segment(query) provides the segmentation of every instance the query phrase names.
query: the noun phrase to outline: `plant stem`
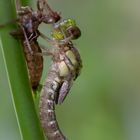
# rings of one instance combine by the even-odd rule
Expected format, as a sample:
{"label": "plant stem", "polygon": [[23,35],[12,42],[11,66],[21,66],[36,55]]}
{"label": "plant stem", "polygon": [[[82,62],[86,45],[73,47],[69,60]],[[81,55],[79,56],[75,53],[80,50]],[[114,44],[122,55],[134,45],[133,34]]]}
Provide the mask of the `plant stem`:
{"label": "plant stem", "polygon": [[[41,130],[39,120],[36,113],[34,103],[32,97],[31,88],[29,84],[28,75],[26,65],[22,48],[19,41],[15,40],[12,36],[9,35],[9,32],[16,28],[14,25],[8,25],[4,28],[0,30],[0,48],[2,52],[2,56],[4,61],[5,66],[5,70],[7,74],[8,75],[3,75],[3,78],[7,78],[8,84],[7,82],[11,94],[8,95],[12,97],[12,100],[16,116],[16,117],[20,132],[21,140],[44,140],[43,132]],[[0,11],[0,16],[1,22],[2,24],[10,21],[16,18],[15,4],[15,0],[1,0],[0,3],[1,6]],[[6,92],[6,89],[3,91],[2,92]]]}

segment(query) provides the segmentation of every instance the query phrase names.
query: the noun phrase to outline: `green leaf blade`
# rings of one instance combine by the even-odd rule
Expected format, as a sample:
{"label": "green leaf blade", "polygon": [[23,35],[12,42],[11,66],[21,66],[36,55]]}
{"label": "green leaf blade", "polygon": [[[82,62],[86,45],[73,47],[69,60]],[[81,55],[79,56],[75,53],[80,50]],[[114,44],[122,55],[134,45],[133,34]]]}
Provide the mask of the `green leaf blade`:
{"label": "green leaf blade", "polygon": [[[1,75],[0,80],[5,79],[7,80],[8,87],[11,94],[8,95],[12,97],[12,100],[19,129],[21,140],[44,140],[44,137],[41,129],[40,126],[39,120],[37,116],[34,104],[32,97],[31,88],[29,84],[28,75],[22,47],[19,42],[9,35],[9,32],[14,29],[15,29],[15,27],[11,25],[10,25],[5,28],[1,29],[0,30],[0,48],[2,53],[1,57],[5,67],[5,75]],[[1,6],[2,7],[6,6],[9,9],[1,8],[0,13],[4,13],[4,15],[0,14],[0,18],[3,19],[3,18],[5,19],[0,21],[3,23],[6,21],[10,21],[10,19],[14,19],[15,17],[14,13],[15,9],[14,5],[14,1],[5,0],[4,2],[4,0],[0,2]],[[0,92],[3,93],[7,92],[7,88],[2,88],[1,87]]]}

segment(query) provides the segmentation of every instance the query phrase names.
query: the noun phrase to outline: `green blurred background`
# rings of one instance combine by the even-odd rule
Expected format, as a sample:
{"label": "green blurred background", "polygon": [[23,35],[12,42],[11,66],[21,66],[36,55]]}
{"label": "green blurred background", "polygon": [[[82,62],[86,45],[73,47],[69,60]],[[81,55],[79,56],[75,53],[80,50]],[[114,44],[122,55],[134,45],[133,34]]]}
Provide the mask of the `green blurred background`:
{"label": "green blurred background", "polygon": [[[83,62],[83,68],[80,76],[74,84],[69,95],[63,105],[56,108],[58,121],[62,130],[70,140],[140,140],[140,87],[140,56],[139,58],[140,50],[139,46],[140,44],[140,7],[139,9],[140,1],[136,0],[83,0],[49,0],[51,7],[56,10],[61,12],[61,15],[65,18],[74,18],[82,31],[82,37],[74,42],[75,46],[80,52]],[[15,116],[11,99],[7,93],[4,98],[0,96],[0,105],[1,110],[0,119],[2,120],[0,124],[0,138],[4,138],[1,140],[20,140],[18,125]],[[44,80],[49,63],[48,62],[44,70],[42,81]],[[35,0],[32,2],[35,8]],[[42,27],[43,31],[45,26]],[[7,106],[2,106],[4,104]]]}

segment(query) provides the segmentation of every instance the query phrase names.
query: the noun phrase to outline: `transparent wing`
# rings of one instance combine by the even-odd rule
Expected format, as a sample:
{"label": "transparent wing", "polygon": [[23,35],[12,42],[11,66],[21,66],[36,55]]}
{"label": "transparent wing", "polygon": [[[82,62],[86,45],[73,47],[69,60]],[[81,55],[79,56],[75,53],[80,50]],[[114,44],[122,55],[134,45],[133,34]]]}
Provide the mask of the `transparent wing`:
{"label": "transparent wing", "polygon": [[72,79],[68,81],[67,80],[63,82],[63,84],[61,86],[60,91],[59,89],[59,94],[57,103],[60,104],[62,104],[69,92],[73,83],[73,79]]}

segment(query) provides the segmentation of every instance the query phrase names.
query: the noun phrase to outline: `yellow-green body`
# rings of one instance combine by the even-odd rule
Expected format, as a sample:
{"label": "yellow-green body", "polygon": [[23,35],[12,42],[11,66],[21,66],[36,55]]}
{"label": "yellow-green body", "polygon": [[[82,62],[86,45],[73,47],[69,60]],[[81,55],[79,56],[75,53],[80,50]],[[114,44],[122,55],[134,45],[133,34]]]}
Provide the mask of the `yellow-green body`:
{"label": "yellow-green body", "polygon": [[58,99],[56,99],[56,103],[62,103],[69,91],[71,87],[73,82],[77,77],[80,73],[82,67],[82,63],[79,52],[78,52],[76,48],[73,47],[73,43],[72,45],[70,41],[68,44],[62,45],[59,46],[59,49],[56,50],[53,58],[53,62],[51,67],[51,71],[55,66],[55,71],[57,74],[58,75],[57,80],[59,86],[61,86],[56,88],[60,90],[58,92],[59,94]]}
{"label": "yellow-green body", "polygon": [[[75,31],[78,27],[76,25],[75,21],[71,19],[66,19],[68,20],[64,20],[60,23],[55,25],[51,34],[52,37],[54,42],[57,41],[58,43],[55,43],[54,48],[55,48],[53,52],[53,59],[52,70],[54,66],[56,70],[55,70],[58,76],[57,78],[59,82],[60,87],[58,87],[59,91],[58,92],[59,94],[57,99],[56,100],[57,103],[62,103],[69,91],[71,87],[73,82],[77,77],[80,73],[82,67],[82,63],[79,52],[78,51],[73,45],[74,44],[70,41],[72,40],[66,41],[68,37],[69,37],[67,33],[68,29],[69,29],[72,27],[74,27]],[[59,43],[60,40],[61,42],[63,39],[64,43]]]}

